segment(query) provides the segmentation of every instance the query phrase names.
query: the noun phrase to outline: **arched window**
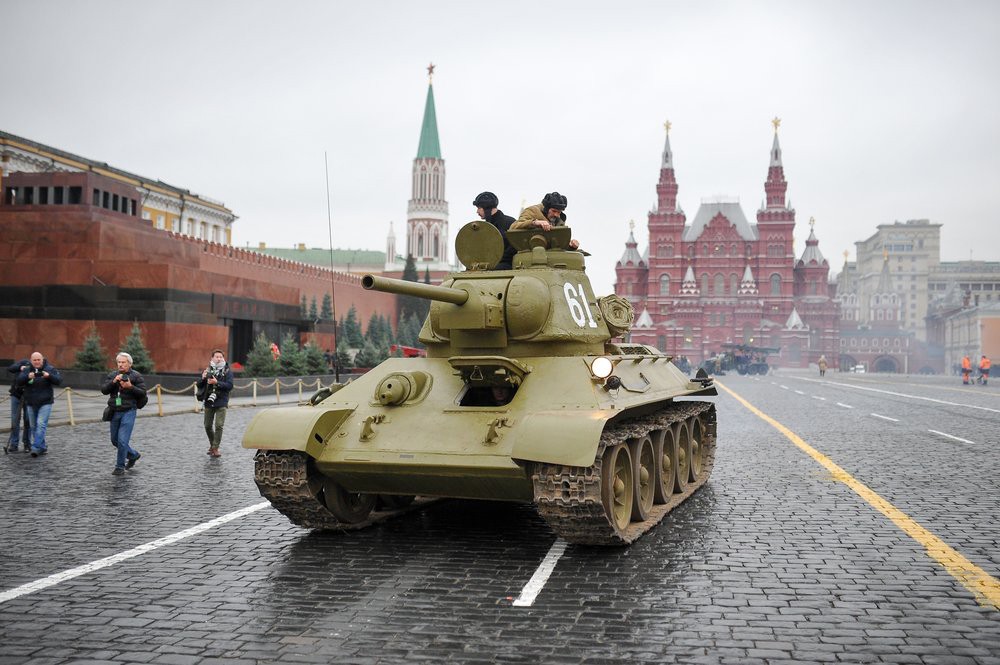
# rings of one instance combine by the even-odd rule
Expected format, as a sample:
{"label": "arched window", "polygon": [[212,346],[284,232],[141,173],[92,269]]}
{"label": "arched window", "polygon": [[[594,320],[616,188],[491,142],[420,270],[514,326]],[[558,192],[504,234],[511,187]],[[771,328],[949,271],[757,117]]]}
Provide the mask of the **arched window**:
{"label": "arched window", "polygon": [[771,275],[770,280],[770,289],[771,295],[781,295],[781,282],[782,282],[780,274],[775,273]]}
{"label": "arched window", "polygon": [[709,295],[709,275],[703,272],[701,280],[701,291],[702,295]]}
{"label": "arched window", "polygon": [[725,279],[723,274],[717,273],[714,278],[714,295],[719,296],[725,295]]}
{"label": "arched window", "polygon": [[809,294],[812,295],[817,295],[817,284],[815,280],[810,280],[809,285]]}
{"label": "arched window", "polygon": [[730,274],[730,294],[735,296],[738,292],[739,286],[739,276],[735,273]]}
{"label": "arched window", "polygon": [[424,233],[423,229],[419,229],[417,237],[417,257],[421,259],[424,255]]}
{"label": "arched window", "polygon": [[752,344],[754,340],[754,334],[752,326],[749,324],[745,324],[743,328],[743,344]]}
{"label": "arched window", "polygon": [[439,258],[439,231],[435,228],[433,235],[433,252],[432,256],[435,258]]}
{"label": "arched window", "polygon": [[670,279],[669,274],[664,273],[660,276],[659,283],[659,293],[662,295],[668,295],[670,291]]}

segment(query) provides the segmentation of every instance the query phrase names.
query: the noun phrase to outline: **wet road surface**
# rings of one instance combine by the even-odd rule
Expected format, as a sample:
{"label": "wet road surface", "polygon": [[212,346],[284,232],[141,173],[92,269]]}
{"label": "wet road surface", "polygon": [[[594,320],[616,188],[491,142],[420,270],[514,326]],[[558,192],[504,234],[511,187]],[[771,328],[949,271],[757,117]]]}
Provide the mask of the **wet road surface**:
{"label": "wet road surface", "polygon": [[[252,453],[236,446],[255,409],[230,410],[221,459],[208,458],[199,415],[140,419],[133,442],[144,457],[125,477],[111,476],[115,456],[103,423],[51,428],[48,455],[38,459],[19,453],[0,458],[3,510],[0,514],[0,663],[136,662],[143,663],[661,662],[702,663],[860,662],[913,663],[1000,663],[1000,519],[1000,388],[966,388],[943,378],[859,376],[829,373],[720,378],[718,455],[709,484],[628,549],[564,548],[530,606],[513,606],[556,540],[530,507],[492,502],[442,501],[359,533],[314,534],[296,527],[266,505],[186,537],[168,537],[262,502],[253,482]],[[123,552],[128,555],[66,577],[51,577]],[[812,454],[748,408],[748,404],[801,440]],[[24,586],[49,578],[44,589]]]}

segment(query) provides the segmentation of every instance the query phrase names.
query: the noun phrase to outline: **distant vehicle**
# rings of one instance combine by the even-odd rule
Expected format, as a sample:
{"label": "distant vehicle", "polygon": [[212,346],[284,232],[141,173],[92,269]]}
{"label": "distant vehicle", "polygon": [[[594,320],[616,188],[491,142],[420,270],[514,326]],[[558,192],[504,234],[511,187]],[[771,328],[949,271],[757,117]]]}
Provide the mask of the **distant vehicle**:
{"label": "distant vehicle", "polygon": [[863,364],[859,364],[854,366],[852,372],[862,374],[866,373],[866,366]]}
{"label": "distant vehicle", "polygon": [[722,345],[725,350],[722,355],[722,369],[734,369],[741,375],[766,375],[770,368],[767,362],[767,355],[780,353],[781,348],[771,347],[761,347],[742,344],[727,343]]}

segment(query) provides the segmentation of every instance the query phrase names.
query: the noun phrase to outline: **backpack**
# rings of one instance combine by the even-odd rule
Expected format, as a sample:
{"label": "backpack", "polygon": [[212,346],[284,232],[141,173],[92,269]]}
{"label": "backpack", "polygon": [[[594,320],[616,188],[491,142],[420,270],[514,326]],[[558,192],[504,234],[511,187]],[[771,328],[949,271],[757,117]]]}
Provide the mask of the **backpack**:
{"label": "backpack", "polygon": [[136,409],[142,409],[147,405],[148,401],[148,393],[144,393],[136,398]]}

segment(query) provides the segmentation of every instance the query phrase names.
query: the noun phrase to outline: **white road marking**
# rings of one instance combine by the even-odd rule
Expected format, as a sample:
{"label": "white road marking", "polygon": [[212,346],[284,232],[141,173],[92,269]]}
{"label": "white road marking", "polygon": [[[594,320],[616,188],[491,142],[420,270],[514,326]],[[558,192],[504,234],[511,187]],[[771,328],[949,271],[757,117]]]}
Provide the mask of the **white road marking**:
{"label": "white road marking", "polygon": [[962,407],[996,413],[1000,413],[1000,409],[996,409],[987,407],[947,401],[928,397],[872,388],[850,384],[828,381],[819,381],[815,379],[801,378],[801,380],[819,383],[824,383],[824,385],[833,385],[896,396],[907,398],[932,402],[938,404]]}
{"label": "white road marking", "polygon": [[942,432],[935,430],[929,429],[928,431],[935,434],[954,440],[965,443],[974,444],[974,442],[963,438],[958,437]]}
{"label": "white road marking", "polygon": [[84,575],[149,552],[216,527],[254,512],[270,505],[270,502],[262,502],[219,517],[184,530],[138,546],[132,549],[72,568],[0,593],[0,604],[16,598],[36,592],[76,577]]}
{"label": "white road marking", "polygon": [[789,390],[789,388],[788,387],[784,385],[780,385],[780,388],[787,390]]}
{"label": "white road marking", "polygon": [[899,422],[899,420],[897,419],[882,415],[873,412],[873,413],[869,414],[874,417],[893,422]]}
{"label": "white road marking", "polygon": [[559,559],[565,551],[567,544],[561,537],[555,541],[547,554],[531,578],[523,588],[521,594],[512,602],[512,606],[525,607],[530,607],[534,602],[537,596],[541,591],[552,573]]}
{"label": "white road marking", "polygon": [[812,398],[815,399],[823,401],[826,401],[826,398],[821,396],[813,395]]}
{"label": "white road marking", "polygon": [[797,390],[793,391],[797,394],[801,395],[805,395],[806,394],[802,391]]}
{"label": "white road marking", "polygon": [[854,407],[850,405],[838,402],[836,402],[836,405],[845,408],[849,409],[853,409]]}

